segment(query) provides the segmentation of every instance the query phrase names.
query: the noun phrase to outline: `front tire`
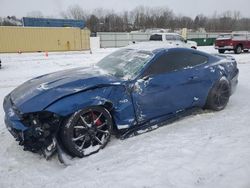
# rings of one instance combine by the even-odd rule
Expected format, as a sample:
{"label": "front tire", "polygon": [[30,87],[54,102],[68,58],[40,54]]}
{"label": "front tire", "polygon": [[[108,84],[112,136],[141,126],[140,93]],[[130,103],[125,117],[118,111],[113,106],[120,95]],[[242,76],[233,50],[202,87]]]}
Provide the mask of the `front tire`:
{"label": "front tire", "polygon": [[111,116],[108,110],[102,107],[97,106],[93,107],[90,107],[86,109],[79,111],[75,113],[62,125],[60,133],[60,137],[65,148],[72,156],[76,156],[81,158],[95,153],[104,148],[110,140],[112,127],[113,125]]}
{"label": "front tire", "polygon": [[222,77],[218,82],[214,84],[214,85],[210,91],[208,95],[206,104],[206,108],[216,111],[218,111],[223,110],[226,106],[229,100],[231,92],[230,87],[229,81],[224,77]]}

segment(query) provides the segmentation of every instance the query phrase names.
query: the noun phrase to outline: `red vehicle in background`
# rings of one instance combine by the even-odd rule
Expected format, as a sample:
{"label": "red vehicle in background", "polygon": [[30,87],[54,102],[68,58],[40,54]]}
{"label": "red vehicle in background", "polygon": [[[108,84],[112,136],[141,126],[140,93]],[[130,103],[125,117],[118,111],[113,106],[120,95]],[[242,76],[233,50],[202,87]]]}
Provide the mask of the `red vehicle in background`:
{"label": "red vehicle in background", "polygon": [[250,47],[250,32],[234,32],[232,33],[228,33],[220,34],[217,38],[215,44],[215,49],[219,49],[218,50],[219,53],[223,53],[226,51],[234,51],[235,54],[240,54],[242,51],[247,52],[249,51]]}

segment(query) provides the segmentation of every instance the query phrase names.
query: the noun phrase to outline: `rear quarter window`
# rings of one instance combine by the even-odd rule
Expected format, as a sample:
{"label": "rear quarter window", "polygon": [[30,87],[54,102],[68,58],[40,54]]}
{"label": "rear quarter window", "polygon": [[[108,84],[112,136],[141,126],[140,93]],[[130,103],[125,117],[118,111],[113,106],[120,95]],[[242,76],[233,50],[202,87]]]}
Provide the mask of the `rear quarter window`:
{"label": "rear quarter window", "polygon": [[184,52],[169,52],[162,55],[154,62],[149,66],[144,75],[145,76],[150,75],[161,74],[176,71],[183,69],[186,69],[191,68],[195,66],[203,64],[208,62],[208,57],[207,57],[203,55],[187,51],[182,51]]}

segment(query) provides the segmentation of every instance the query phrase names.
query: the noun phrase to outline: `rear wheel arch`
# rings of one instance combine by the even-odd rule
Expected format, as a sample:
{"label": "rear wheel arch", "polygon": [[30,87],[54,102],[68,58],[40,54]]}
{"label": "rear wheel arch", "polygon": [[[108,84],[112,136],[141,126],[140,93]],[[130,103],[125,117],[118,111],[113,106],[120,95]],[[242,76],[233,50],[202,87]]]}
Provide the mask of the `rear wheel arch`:
{"label": "rear wheel arch", "polygon": [[[231,93],[231,87],[230,82],[227,78],[227,77],[223,75],[216,81],[214,83],[210,89],[208,93],[208,94],[205,106],[204,106],[205,108],[217,111],[223,110],[226,106],[229,100]],[[222,93],[225,93],[225,101],[220,105],[216,104],[215,97],[219,95],[222,95]],[[222,84],[225,89],[221,92],[220,88],[220,84],[221,86]]]}

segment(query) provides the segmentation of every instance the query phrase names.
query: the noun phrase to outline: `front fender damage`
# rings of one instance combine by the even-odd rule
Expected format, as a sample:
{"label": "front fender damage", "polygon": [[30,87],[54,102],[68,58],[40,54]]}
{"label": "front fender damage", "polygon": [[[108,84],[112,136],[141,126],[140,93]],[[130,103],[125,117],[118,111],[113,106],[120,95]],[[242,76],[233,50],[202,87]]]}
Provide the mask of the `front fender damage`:
{"label": "front fender damage", "polygon": [[67,153],[67,149],[61,144],[60,131],[60,127],[63,123],[68,118],[75,112],[79,110],[84,109],[91,106],[104,106],[109,110],[112,115],[114,123],[114,134],[118,133],[119,129],[123,129],[128,128],[136,124],[134,112],[130,94],[127,91],[125,86],[122,85],[110,86],[94,88],[81,92],[71,95],[66,96],[58,100],[53,102],[40,112],[29,113],[22,116],[22,123],[27,126],[27,130],[25,132],[25,136],[20,145],[23,145],[25,150],[28,150],[33,152],[42,154],[46,159],[50,159],[56,152],[60,161],[65,164],[68,165],[71,158]]}
{"label": "front fender damage", "polygon": [[97,88],[86,90],[88,91],[81,92],[71,95],[61,98],[61,99],[54,102],[48,106],[43,110],[48,111],[49,111],[64,117],[68,116],[81,109],[83,109],[87,107],[92,106],[104,105],[106,102],[110,102],[107,98],[109,95],[112,89],[112,87],[105,87],[101,88]]}
{"label": "front fender damage", "polygon": [[133,105],[130,93],[127,90],[125,86],[121,85],[112,85],[108,87],[96,88],[79,93],[69,96],[63,98],[58,101],[55,101],[44,110],[52,112],[61,116],[66,117],[81,109],[83,109],[92,106],[103,106],[108,109],[111,113],[115,124],[117,129],[121,129],[128,128],[137,124]]}

